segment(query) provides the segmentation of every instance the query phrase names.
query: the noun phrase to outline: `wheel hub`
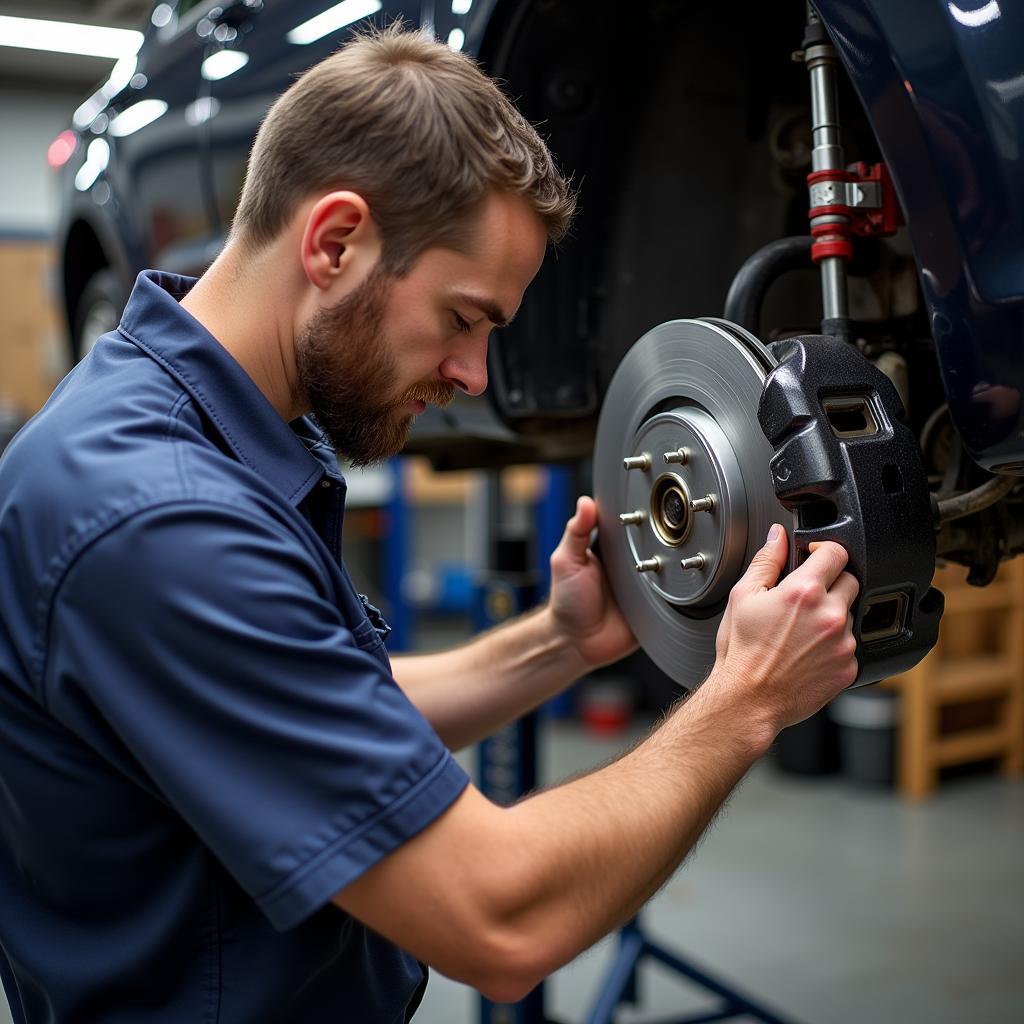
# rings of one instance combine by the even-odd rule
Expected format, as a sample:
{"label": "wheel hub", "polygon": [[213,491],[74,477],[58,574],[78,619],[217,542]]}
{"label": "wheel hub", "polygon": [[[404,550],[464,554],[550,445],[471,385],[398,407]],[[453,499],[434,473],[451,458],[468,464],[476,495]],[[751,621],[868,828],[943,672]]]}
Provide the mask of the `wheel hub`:
{"label": "wheel hub", "polygon": [[728,439],[709,414],[695,406],[686,406],[657,414],[643,422],[635,437],[638,455],[646,455],[649,468],[623,469],[626,503],[644,514],[625,524],[630,550],[637,565],[655,557],[660,561],[657,570],[644,572],[644,583],[668,602],[683,607],[723,598],[722,584],[734,574],[743,552],[737,541],[739,520],[745,517],[745,492],[740,468]]}

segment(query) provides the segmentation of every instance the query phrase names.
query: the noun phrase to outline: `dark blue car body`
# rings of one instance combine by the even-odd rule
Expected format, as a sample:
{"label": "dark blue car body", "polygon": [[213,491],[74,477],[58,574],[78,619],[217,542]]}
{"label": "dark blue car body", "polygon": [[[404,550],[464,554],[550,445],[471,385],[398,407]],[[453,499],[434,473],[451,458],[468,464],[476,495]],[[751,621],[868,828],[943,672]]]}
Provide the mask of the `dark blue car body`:
{"label": "dark blue car body", "polygon": [[819,0],[817,5],[862,100],[898,190],[913,243],[951,415],[968,451],[981,465],[993,470],[1024,471],[1024,184],[1024,6],[1015,2],[851,0]]}
{"label": "dark blue car body", "polygon": [[[897,188],[907,223],[951,418],[970,455],[986,469],[1024,472],[1024,33],[1024,5],[1003,0],[818,0],[815,4],[835,43]],[[82,144],[67,168],[63,277],[69,322],[74,323],[84,290],[97,268],[108,267],[125,289],[143,266],[199,273],[222,246],[242,180],[248,148],[263,112],[299,71],[332,52],[352,29],[345,27],[303,46],[288,41],[289,31],[330,6],[326,1],[162,4],[161,25],[151,24],[130,79],[78,116]],[[659,23],[697,17],[698,4],[645,4],[642,16],[615,5],[552,0],[411,0],[384,4],[373,20],[402,17],[480,58],[488,70],[506,79],[528,116],[550,125],[557,156],[582,185],[582,225],[558,261],[549,261],[520,317],[520,346],[499,333],[491,363],[504,423],[534,431],[585,419],[599,403],[602,360],[611,365],[662,309],[618,325],[613,346],[592,323],[615,292],[632,287],[625,271],[607,271],[618,241],[597,213],[616,199],[630,175],[630,107],[642,115],[648,94],[671,77],[671,54],[644,80],[645,52],[657,53]],[[718,314],[722,286],[743,256],[738,250],[710,251],[682,267],[693,294],[681,283],[674,315]],[[785,5],[732,4],[729,22],[691,22],[687,31],[718,39],[749,21],[745,44],[756,66],[759,33]],[[131,134],[111,135],[118,114],[146,99],[167,105],[164,114]],[[203,77],[203,62],[220,50],[245,52],[249,62],[223,78]],[[758,212],[751,198],[752,243],[781,234],[781,215]],[[110,147],[94,181],[80,171],[96,138]],[[708,196],[698,197],[675,231],[699,221]],[[522,348],[546,331],[564,344]],[[699,86],[715,103],[713,74],[701,73]],[[517,70],[524,62],[539,69],[536,88]],[[524,364],[523,351],[545,361],[542,373]],[[694,137],[712,164],[713,150],[698,132]],[[722,265],[705,281],[700,263]],[[532,32],[528,60],[519,40]],[[793,25],[802,21],[801,4],[793,4]],[[615,74],[620,53],[629,73]],[[723,83],[737,74],[722,66]]]}

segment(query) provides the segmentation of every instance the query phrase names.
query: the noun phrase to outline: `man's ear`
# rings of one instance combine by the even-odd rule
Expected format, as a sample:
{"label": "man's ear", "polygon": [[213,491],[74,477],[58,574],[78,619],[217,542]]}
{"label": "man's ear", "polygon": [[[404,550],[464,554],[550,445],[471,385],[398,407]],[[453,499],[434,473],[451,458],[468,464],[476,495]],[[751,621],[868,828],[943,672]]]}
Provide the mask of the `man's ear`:
{"label": "man's ear", "polygon": [[335,191],[322,196],[310,209],[306,217],[301,244],[301,262],[307,278],[314,287],[326,291],[336,286],[339,281],[359,281],[365,276],[380,257],[380,240],[367,203],[360,194],[350,191]]}

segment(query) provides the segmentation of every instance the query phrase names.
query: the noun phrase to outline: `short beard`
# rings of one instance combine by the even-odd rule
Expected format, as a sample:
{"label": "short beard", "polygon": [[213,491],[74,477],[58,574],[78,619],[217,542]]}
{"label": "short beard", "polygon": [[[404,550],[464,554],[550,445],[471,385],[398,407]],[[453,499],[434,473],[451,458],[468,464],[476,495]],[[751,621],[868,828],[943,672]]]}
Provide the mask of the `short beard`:
{"label": "short beard", "polygon": [[409,403],[416,400],[440,406],[451,403],[455,388],[447,382],[421,382],[396,398],[394,394],[398,379],[397,359],[385,341],[384,322],[393,276],[378,265],[361,285],[332,307],[319,310],[306,325],[296,340],[296,366],[299,386],[307,397],[315,419],[334,447],[355,468],[381,463],[403,449],[414,417],[407,409]]}

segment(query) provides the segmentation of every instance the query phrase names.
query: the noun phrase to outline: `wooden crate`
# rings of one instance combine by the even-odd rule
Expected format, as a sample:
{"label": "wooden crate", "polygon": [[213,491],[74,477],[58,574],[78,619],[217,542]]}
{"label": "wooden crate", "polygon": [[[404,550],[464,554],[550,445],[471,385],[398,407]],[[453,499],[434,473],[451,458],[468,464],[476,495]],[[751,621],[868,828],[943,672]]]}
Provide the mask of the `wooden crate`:
{"label": "wooden crate", "polygon": [[934,583],[946,596],[945,611],[936,648],[912,670],[885,683],[901,693],[901,720],[899,738],[899,787],[905,796],[919,800],[934,791],[943,767],[992,759],[998,760],[1005,776],[1024,776],[1024,558],[1004,563],[995,581],[984,589],[966,585],[966,570],[955,565],[938,569]]}

